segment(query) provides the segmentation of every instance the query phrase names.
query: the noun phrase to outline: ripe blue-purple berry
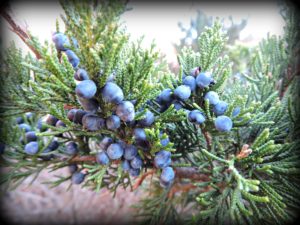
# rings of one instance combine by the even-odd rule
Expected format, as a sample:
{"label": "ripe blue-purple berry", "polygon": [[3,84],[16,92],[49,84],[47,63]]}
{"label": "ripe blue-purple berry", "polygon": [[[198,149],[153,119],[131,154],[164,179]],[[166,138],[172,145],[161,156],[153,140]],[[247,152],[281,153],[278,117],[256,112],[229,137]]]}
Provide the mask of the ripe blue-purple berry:
{"label": "ripe blue-purple berry", "polygon": [[193,110],[189,112],[188,115],[188,120],[193,123],[200,124],[201,124],[205,121],[205,117],[201,111],[197,110]]}
{"label": "ripe blue-purple berry", "polygon": [[135,140],[145,140],[147,139],[146,134],[144,130],[145,129],[139,128],[135,128],[134,131],[134,136]]}
{"label": "ripe blue-purple berry", "polygon": [[128,160],[123,160],[121,164],[123,170],[125,171],[129,171],[130,167],[131,169],[130,164]]}
{"label": "ripe blue-purple berry", "polygon": [[229,117],[225,116],[218,116],[215,120],[215,126],[217,130],[223,132],[227,132],[231,130],[233,125],[232,121]]}
{"label": "ripe blue-purple berry", "polygon": [[178,110],[182,109],[183,107],[183,105],[179,102],[181,101],[175,100],[174,99],[173,104],[175,109]]}
{"label": "ripe blue-purple berry", "polygon": [[48,114],[46,120],[46,122],[48,125],[55,126],[58,120],[55,116]]}
{"label": "ripe blue-purple berry", "polygon": [[55,125],[57,127],[66,127],[66,124],[60,120],[58,120]]}
{"label": "ripe blue-purple berry", "polygon": [[31,155],[35,155],[37,153],[39,149],[38,143],[39,142],[33,141],[31,142],[30,142],[26,144],[24,149],[25,153]]}
{"label": "ripe blue-purple berry", "polygon": [[182,84],[183,83],[185,85],[190,87],[191,91],[195,91],[196,89],[196,84],[197,86],[196,81],[196,79],[192,76],[186,76],[183,80]]}
{"label": "ripe blue-purple berry", "polygon": [[99,116],[92,114],[88,113],[83,116],[82,121],[83,128],[84,128],[89,131],[96,131],[101,129],[105,127],[105,121],[104,119],[99,117]]}
{"label": "ripe blue-purple berry", "polygon": [[142,167],[143,163],[143,162],[140,156],[139,157],[138,155],[134,157],[130,162],[131,167],[137,169]]}
{"label": "ripe blue-purple berry", "polygon": [[66,50],[65,52],[67,56],[68,60],[71,64],[73,67],[74,68],[76,68],[79,64],[80,61],[77,55],[71,50]]}
{"label": "ripe blue-purple berry", "polygon": [[19,124],[24,123],[24,119],[22,117],[18,117],[15,119],[17,124]]}
{"label": "ripe blue-purple berry", "polygon": [[171,183],[173,183],[175,176],[174,170],[170,167],[166,167],[164,168],[163,168],[160,178],[161,185],[164,187],[168,187]]}
{"label": "ripe blue-purple berry", "polygon": [[102,98],[103,98],[105,102],[116,104],[118,104],[122,102],[124,98],[124,95],[122,89],[116,84],[112,82],[107,82],[104,86],[101,92],[102,94]]}
{"label": "ripe blue-purple berry", "polygon": [[216,105],[214,105],[213,111],[216,116],[218,116],[223,115],[226,111],[228,107],[228,104],[227,103],[223,101],[219,101]]}
{"label": "ripe blue-purple berry", "polygon": [[58,33],[53,34],[52,39],[52,40],[54,43],[57,50],[61,51],[65,51],[68,49],[63,45],[70,45],[69,41],[67,36],[63,34],[58,32]]}
{"label": "ripe blue-purple berry", "polygon": [[118,105],[116,111],[116,115],[119,116],[122,121],[127,122],[133,121],[135,116],[135,112],[134,105],[129,101],[124,101],[119,104]]}
{"label": "ripe blue-purple berry", "polygon": [[71,182],[74,184],[79,184],[83,182],[86,175],[87,174],[85,174],[81,172],[74,172],[71,178]]}
{"label": "ripe blue-purple berry", "polygon": [[132,160],[137,154],[138,152],[137,148],[133,145],[127,145],[124,150],[124,158],[128,160]]}
{"label": "ripe blue-purple berry", "polygon": [[109,158],[107,154],[105,154],[107,153],[103,151],[99,153],[96,155],[96,160],[99,164],[103,165],[107,165],[109,162]]}
{"label": "ripe blue-purple berry", "polygon": [[115,115],[112,115],[106,119],[106,127],[111,130],[115,130],[119,128],[121,124],[121,121],[119,117]]}
{"label": "ripe blue-purple berry", "polygon": [[68,167],[70,173],[72,174],[76,172],[78,168],[77,164],[70,164]]}
{"label": "ripe blue-purple berry", "polygon": [[78,96],[78,100],[80,104],[86,112],[95,113],[98,111],[99,107],[98,101],[95,98],[87,99],[79,97]]}
{"label": "ripe blue-purple berry", "polygon": [[191,69],[190,72],[190,76],[196,77],[201,71],[201,67],[195,67]]}
{"label": "ripe blue-purple berry", "polygon": [[204,89],[202,88],[208,87],[213,80],[211,76],[211,73],[207,72],[203,72],[199,74],[196,78],[196,82],[198,87]]}
{"label": "ripe blue-purple berry", "polygon": [[0,154],[3,154],[5,150],[5,144],[4,143],[0,143]]}
{"label": "ripe blue-purple berry", "polygon": [[157,102],[160,104],[165,104],[169,103],[173,100],[172,95],[172,90],[168,88],[166,89],[164,89],[160,94],[157,99]]}
{"label": "ripe blue-purple berry", "polygon": [[120,144],[116,143],[114,143],[110,145],[109,146],[107,149],[107,154],[110,159],[114,160],[118,159],[122,157],[124,153],[124,149],[122,148]]}
{"label": "ripe blue-purple berry", "polygon": [[171,152],[163,150],[162,150],[158,152],[157,152],[154,158],[154,164],[156,168],[163,168],[169,166],[171,162]]}
{"label": "ripe blue-purple berry", "polygon": [[22,123],[18,125],[20,130],[25,130],[23,131],[28,132],[32,130],[31,126],[27,124],[23,123]]}
{"label": "ripe blue-purple berry", "polygon": [[142,119],[138,121],[138,124],[143,127],[148,127],[152,125],[155,119],[154,115],[151,111],[147,110],[145,114],[145,117]]}
{"label": "ripe blue-purple berry", "polygon": [[79,150],[78,151],[78,147],[76,143],[72,141],[71,141],[67,143],[66,142],[65,148],[66,146],[65,151],[65,153],[69,155],[73,155],[77,154]]}
{"label": "ripe blue-purple berry", "polygon": [[78,96],[82,98],[88,99],[93,98],[97,91],[97,87],[95,83],[91,80],[85,80],[80,82],[79,82],[76,87],[75,91],[77,95]]}
{"label": "ripe blue-purple berry", "polygon": [[33,131],[29,131],[28,133],[27,131],[25,135],[27,143],[30,142],[38,140],[37,139],[36,133]]}
{"label": "ripe blue-purple berry", "polygon": [[75,113],[76,113],[78,109],[73,109],[69,110],[67,114],[67,118],[71,121],[74,122],[75,117]]}
{"label": "ripe blue-purple berry", "polygon": [[82,119],[85,114],[87,114],[87,112],[83,110],[79,109],[77,110],[76,110],[73,121],[75,123],[81,124],[82,126]]}
{"label": "ripe blue-purple berry", "polygon": [[89,77],[87,71],[84,69],[80,68],[75,72],[74,77],[74,79],[78,81],[89,80]]}
{"label": "ripe blue-purple berry", "polygon": [[174,96],[175,98],[180,100],[183,101],[187,100],[191,95],[191,90],[189,86],[185,85],[181,85],[177,87],[174,91]]}
{"label": "ripe blue-purple berry", "polygon": [[136,169],[134,168],[130,168],[129,170],[129,174],[134,177],[138,176],[140,173],[140,168]]}
{"label": "ripe blue-purple berry", "polygon": [[217,93],[213,91],[210,91],[206,93],[204,97],[205,100],[209,100],[209,104],[214,105],[218,104],[220,100],[219,101],[219,97]]}

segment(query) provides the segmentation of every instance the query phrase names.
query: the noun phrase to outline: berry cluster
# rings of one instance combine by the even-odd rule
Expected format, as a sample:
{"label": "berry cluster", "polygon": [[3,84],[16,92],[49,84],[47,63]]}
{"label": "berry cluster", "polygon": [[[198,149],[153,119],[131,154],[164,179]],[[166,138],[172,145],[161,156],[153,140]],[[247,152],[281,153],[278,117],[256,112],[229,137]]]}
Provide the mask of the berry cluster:
{"label": "berry cluster", "polygon": [[[98,163],[104,165],[108,165],[110,161],[121,160],[121,164],[124,171],[128,172],[132,176],[138,176],[142,167],[147,160],[144,160],[144,154],[138,152],[138,148],[148,155],[151,148],[151,144],[148,140],[144,128],[149,127],[155,122],[155,116],[150,110],[146,110],[143,119],[135,121],[135,100],[128,101],[124,99],[124,95],[122,89],[113,81],[114,76],[109,77],[105,85],[98,90],[97,85],[90,79],[86,70],[82,68],[78,68],[79,60],[75,53],[64,46],[70,45],[68,38],[63,33],[54,33],[53,40],[58,51],[63,51],[68,57],[68,59],[76,71],[73,78],[77,81],[77,85],[75,91],[79,102],[83,109],[71,109],[67,114],[68,119],[73,122],[81,125],[86,131],[97,131],[103,129],[107,129],[119,133],[127,127],[130,127],[132,131],[130,135],[134,137],[134,144],[129,140],[126,142],[120,139],[114,140],[110,137],[105,137],[101,140],[96,158]],[[154,158],[154,164],[157,168],[162,169],[161,182],[163,186],[168,186],[174,180],[174,170],[170,167],[171,161],[171,153],[165,150],[158,151]],[[103,115],[99,116],[101,110],[95,94],[100,91],[103,102],[113,107],[111,115],[107,116]],[[77,143],[73,142],[67,142],[65,152],[70,155],[74,155],[78,153]],[[161,142],[164,148],[170,140],[164,138]],[[77,176],[85,177],[82,174]]]}
{"label": "berry cluster", "polygon": [[[185,103],[192,95],[197,93],[197,89],[202,91],[206,89],[215,84],[214,80],[211,73],[207,72],[201,72],[201,67],[195,67],[190,71],[190,75],[184,77],[183,75],[182,84],[178,86],[172,91],[170,88],[164,89],[156,99],[156,101],[160,106],[160,112],[165,111],[172,103],[177,111],[178,110],[183,108]],[[229,105],[224,101],[220,100],[218,94],[213,91],[207,91],[204,96],[204,100],[207,100],[211,106],[212,110],[216,117],[214,124],[216,129],[221,132],[226,132],[231,130],[233,125],[232,120],[227,116],[223,115],[226,111]],[[204,112],[197,109],[191,110],[184,109],[187,113],[187,117],[190,122],[197,124],[202,124],[206,121],[206,117]],[[235,116],[240,112],[240,108],[236,107],[233,112],[233,116]]]}

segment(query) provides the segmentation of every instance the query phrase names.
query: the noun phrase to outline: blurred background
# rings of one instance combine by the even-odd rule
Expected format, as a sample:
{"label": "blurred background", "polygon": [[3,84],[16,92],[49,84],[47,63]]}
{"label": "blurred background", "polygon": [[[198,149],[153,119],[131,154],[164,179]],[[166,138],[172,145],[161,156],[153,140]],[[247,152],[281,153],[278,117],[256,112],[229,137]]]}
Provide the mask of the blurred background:
{"label": "blurred background", "polygon": [[[215,2],[211,3],[198,1],[190,1],[182,3],[146,2],[130,1],[128,5],[131,9],[121,16],[121,21],[134,41],[144,35],[144,47],[149,47],[154,40],[172,70],[178,71],[177,52],[185,45],[191,46],[197,50],[196,39],[205,26],[211,25],[214,20],[218,18],[223,21],[225,32],[229,35],[228,45],[238,50],[238,56],[232,56],[238,61],[244,46],[254,46],[269,34],[282,35],[284,22],[280,14],[280,10],[276,1],[248,2]],[[101,224],[109,224],[121,221],[132,221],[134,209],[129,206],[138,201],[143,195],[142,189],[134,192],[119,190],[114,200],[108,191],[104,190],[97,193],[74,186],[67,192],[68,183],[51,189],[43,183],[58,174],[69,173],[64,169],[50,174],[45,170],[32,185],[29,178],[15,190],[6,193],[2,196],[3,214],[10,222],[18,224],[41,224],[47,220],[47,224],[76,224],[91,223],[97,221]],[[60,15],[64,12],[57,1],[37,1],[29,3],[25,1],[10,1],[11,14],[16,22],[26,28],[42,42],[46,40],[51,42],[51,36],[55,29],[56,18],[63,25]],[[10,29],[6,21],[1,17],[2,34],[1,41],[5,49],[13,41],[26,52],[28,48]],[[237,67],[235,73],[246,68]]]}

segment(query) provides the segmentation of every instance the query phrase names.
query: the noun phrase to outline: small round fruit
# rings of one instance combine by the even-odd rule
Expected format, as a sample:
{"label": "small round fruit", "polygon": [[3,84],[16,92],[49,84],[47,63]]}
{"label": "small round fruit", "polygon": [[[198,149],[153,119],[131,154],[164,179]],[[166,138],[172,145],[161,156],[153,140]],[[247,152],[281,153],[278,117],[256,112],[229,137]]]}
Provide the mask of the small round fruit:
{"label": "small round fruit", "polygon": [[205,100],[209,100],[209,104],[214,105],[218,104],[220,100],[219,101],[219,97],[217,93],[213,91],[210,91],[206,93],[204,97]]}
{"label": "small round fruit", "polygon": [[232,116],[235,117],[240,113],[241,108],[240,107],[236,107],[236,109],[235,107],[232,113]]}
{"label": "small round fruit", "polygon": [[191,69],[190,72],[190,76],[196,77],[201,71],[201,67],[195,67]]}
{"label": "small round fruit", "polygon": [[139,176],[140,172],[140,169],[130,168],[129,170],[129,174],[134,177],[135,177]]}
{"label": "small round fruit", "polygon": [[66,127],[66,124],[60,120],[58,120],[55,125],[57,127]]}
{"label": "small round fruit", "polygon": [[48,114],[46,120],[46,122],[48,125],[55,126],[58,120],[55,116]]}
{"label": "small round fruit", "polygon": [[228,104],[224,101],[220,101],[215,105],[214,106],[213,111],[216,116],[218,116],[223,115],[226,111],[228,107]]}
{"label": "small round fruit", "polygon": [[86,175],[86,174],[79,172],[74,172],[71,178],[72,183],[75,184],[79,184],[83,182]]}
{"label": "small round fruit", "polygon": [[127,122],[133,121],[135,116],[135,112],[134,105],[129,101],[124,101],[119,104],[118,105],[116,111],[116,115],[119,116],[122,121]]}
{"label": "small round fruit", "polygon": [[111,130],[115,130],[119,128],[121,124],[121,121],[119,117],[115,115],[112,115],[106,119],[106,127]]}
{"label": "small round fruit", "polygon": [[138,155],[134,157],[130,162],[131,167],[135,169],[141,168],[143,164],[143,162],[140,156],[139,157]]}
{"label": "small round fruit", "polygon": [[156,168],[163,168],[169,166],[171,162],[171,152],[163,150],[162,150],[157,153],[156,154],[154,158],[154,164]]}
{"label": "small round fruit", "polygon": [[68,167],[70,173],[72,174],[76,172],[78,168],[77,164],[70,164]]}
{"label": "small round fruit", "polygon": [[65,153],[69,155],[73,155],[77,154],[79,150],[78,151],[78,147],[76,143],[72,141],[71,141],[67,143],[66,142],[65,148],[66,146],[65,151]]}
{"label": "small round fruit", "polygon": [[103,98],[105,102],[116,104],[118,104],[122,102],[124,98],[124,95],[122,89],[116,84],[112,82],[107,82],[104,86],[101,92],[102,94],[102,98]]}
{"label": "small round fruit", "polygon": [[124,153],[124,149],[122,148],[120,144],[116,143],[114,143],[110,145],[109,146],[107,149],[107,154],[110,159],[114,160],[118,159],[122,157]]}
{"label": "small round fruit", "polygon": [[157,99],[157,102],[161,104],[161,103],[164,104],[170,103],[173,100],[172,95],[172,90],[168,88],[166,89],[164,89],[160,94]]}
{"label": "small round fruit", "polygon": [[91,80],[85,80],[80,82],[79,82],[76,87],[75,91],[78,96],[82,98],[88,99],[93,98],[97,91],[97,87],[95,83]]}
{"label": "small round fruit", "polygon": [[183,80],[183,84],[190,87],[191,91],[195,91],[196,89],[197,84],[196,83],[196,79],[192,76],[186,76]]}
{"label": "small round fruit", "polygon": [[166,167],[164,168],[163,168],[160,178],[161,183],[165,186],[169,186],[174,180],[175,176],[174,169],[173,171],[172,167]]}
{"label": "small round fruit", "polygon": [[147,127],[151,126],[154,122],[155,121],[155,117],[153,113],[151,111],[147,110],[145,114],[145,117],[142,119],[138,121],[138,124],[143,127]]}
{"label": "small round fruit", "polygon": [[67,118],[71,121],[74,122],[75,117],[75,113],[76,113],[78,109],[73,109],[69,110],[67,114]]}
{"label": "small round fruit", "polygon": [[15,120],[17,124],[21,124],[24,123],[24,119],[21,117],[17,117]]}
{"label": "small round fruit", "polygon": [[125,171],[129,171],[131,167],[130,168],[130,164],[128,160],[123,160],[121,164],[123,170]]}
{"label": "small round fruit", "polygon": [[99,107],[98,101],[95,98],[87,99],[79,97],[78,96],[78,100],[80,104],[86,112],[95,113],[98,111]]}
{"label": "small round fruit", "polygon": [[109,137],[105,136],[100,142],[99,145],[99,149],[103,151],[106,151],[109,145],[111,145],[113,143],[113,139]]}
{"label": "small round fruit", "polygon": [[85,114],[87,114],[87,112],[83,110],[79,109],[75,112],[75,114],[73,122],[79,124],[83,125],[82,124],[82,119]]}
{"label": "small round fruit", "polygon": [[193,110],[189,112],[188,115],[188,120],[193,123],[200,124],[201,124],[206,121],[205,117],[201,111],[197,110]]}
{"label": "small round fruit", "polygon": [[207,72],[203,72],[199,74],[196,78],[196,82],[198,87],[203,89],[204,88],[209,86],[213,79],[212,80],[211,73]]}
{"label": "small round fruit", "polygon": [[179,100],[184,101],[188,99],[191,95],[191,90],[189,86],[185,85],[181,85],[177,87],[174,91],[174,97]]}
{"label": "small round fruit", "polygon": [[30,143],[26,144],[24,149],[26,154],[33,155],[35,155],[39,150],[38,142],[34,141],[31,141],[33,142],[28,142]]}
{"label": "small round fruit", "polygon": [[65,52],[67,56],[68,60],[71,64],[73,67],[73,68],[77,68],[77,65],[78,67],[80,61],[77,55],[71,50],[66,50]]}
{"label": "small round fruit", "polygon": [[31,126],[25,123],[22,123],[18,125],[20,130],[25,130],[23,131],[28,132],[32,130]]}
{"label": "small round fruit", "polygon": [[99,164],[103,165],[107,165],[109,163],[109,159],[108,155],[104,152],[103,151],[99,153],[96,155],[96,160]]}
{"label": "small round fruit", "polygon": [[132,160],[137,154],[138,152],[137,148],[133,145],[127,145],[124,150],[124,158],[128,160]]}
{"label": "small round fruit", "polygon": [[140,128],[135,128],[134,131],[134,136],[135,140],[147,140],[146,134],[144,129]]}
{"label": "small round fruit", "polygon": [[92,114],[88,113],[83,116],[82,121],[83,128],[89,131],[96,131],[101,129],[104,128],[105,124],[105,120],[104,119],[99,117],[99,116]]}
{"label": "small round fruit", "polygon": [[233,125],[233,123],[231,119],[229,117],[225,116],[218,116],[215,120],[215,126],[218,131],[223,132],[227,132],[231,130]]}
{"label": "small round fruit", "polygon": [[84,69],[80,68],[75,72],[74,76],[74,80],[75,79],[78,81],[89,80],[89,77],[87,71]]}
{"label": "small round fruit", "polygon": [[65,51],[68,49],[64,46],[66,45],[70,45],[69,41],[67,36],[62,33],[56,32],[58,33],[53,34],[52,36],[52,40],[54,43],[57,50],[61,51]]}
{"label": "small round fruit", "polygon": [[37,137],[35,132],[34,131],[30,131],[25,134],[26,140],[28,142],[30,142],[37,141]]}

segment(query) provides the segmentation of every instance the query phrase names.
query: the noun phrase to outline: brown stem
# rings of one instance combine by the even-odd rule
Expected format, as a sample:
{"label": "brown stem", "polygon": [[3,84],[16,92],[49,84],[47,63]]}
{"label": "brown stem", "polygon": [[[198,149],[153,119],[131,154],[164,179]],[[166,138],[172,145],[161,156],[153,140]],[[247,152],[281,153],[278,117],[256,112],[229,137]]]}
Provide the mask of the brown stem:
{"label": "brown stem", "polygon": [[35,55],[38,60],[39,58],[40,60],[41,56],[37,50],[30,44],[29,39],[30,41],[30,36],[28,35],[26,31],[17,24],[16,23],[12,17],[3,9],[1,9],[0,12],[1,16],[9,23],[11,31],[13,32],[20,37],[22,41],[26,44]]}
{"label": "brown stem", "polygon": [[207,131],[202,128],[201,127],[201,132],[202,132],[205,138],[207,145],[209,151],[211,148],[211,137]]}
{"label": "brown stem", "polygon": [[133,186],[133,190],[136,190],[143,182],[147,176],[152,175],[156,172],[154,170],[150,170],[152,171],[149,171],[145,173],[140,177],[138,178],[136,182]]}

